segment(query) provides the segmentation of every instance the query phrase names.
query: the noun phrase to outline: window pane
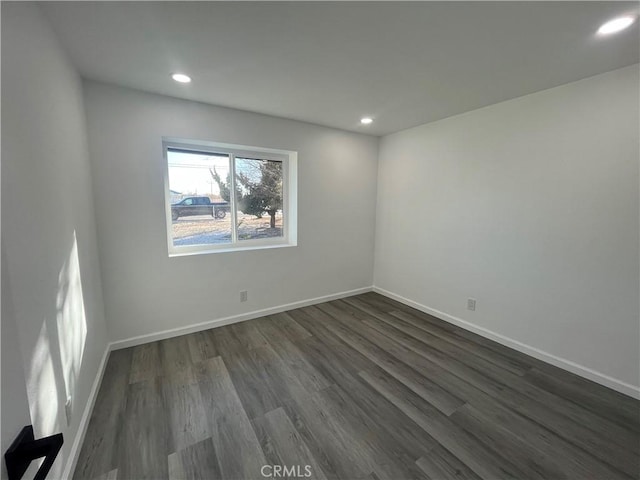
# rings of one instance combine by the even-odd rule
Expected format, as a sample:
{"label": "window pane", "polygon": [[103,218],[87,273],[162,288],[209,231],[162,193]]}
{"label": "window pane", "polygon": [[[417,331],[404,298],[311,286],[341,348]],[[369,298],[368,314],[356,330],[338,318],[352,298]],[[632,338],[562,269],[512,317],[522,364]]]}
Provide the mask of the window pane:
{"label": "window pane", "polygon": [[235,157],[235,184],[237,203],[237,232],[239,240],[278,237],[283,237],[283,162],[276,161]]}
{"label": "window pane", "polygon": [[229,203],[229,157],[225,155],[189,152],[169,149],[167,153],[172,220],[172,238],[174,246],[219,244],[231,242],[231,217]]}

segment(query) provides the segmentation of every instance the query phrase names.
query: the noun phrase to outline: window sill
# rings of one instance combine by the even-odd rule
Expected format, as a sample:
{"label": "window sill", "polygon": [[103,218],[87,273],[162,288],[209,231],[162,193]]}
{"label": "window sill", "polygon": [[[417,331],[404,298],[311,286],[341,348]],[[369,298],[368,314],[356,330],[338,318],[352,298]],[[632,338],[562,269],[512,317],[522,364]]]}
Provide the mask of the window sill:
{"label": "window sill", "polygon": [[274,244],[258,244],[243,246],[228,246],[216,248],[204,248],[195,250],[183,251],[171,251],[168,255],[170,258],[175,257],[180,257],[196,255],[239,252],[245,251],[275,249],[279,248],[296,247],[298,243],[278,243]]}

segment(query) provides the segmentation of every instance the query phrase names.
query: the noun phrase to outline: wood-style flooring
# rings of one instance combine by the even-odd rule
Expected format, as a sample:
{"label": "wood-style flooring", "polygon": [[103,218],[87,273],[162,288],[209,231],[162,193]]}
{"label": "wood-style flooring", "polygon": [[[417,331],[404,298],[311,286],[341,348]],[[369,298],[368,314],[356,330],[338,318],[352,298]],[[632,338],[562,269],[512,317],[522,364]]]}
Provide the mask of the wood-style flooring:
{"label": "wood-style flooring", "polygon": [[358,479],[623,479],[640,477],[640,402],[374,293],[369,293],[236,324],[111,352],[75,473],[75,479],[128,480],[155,479],[252,479],[275,478]]}

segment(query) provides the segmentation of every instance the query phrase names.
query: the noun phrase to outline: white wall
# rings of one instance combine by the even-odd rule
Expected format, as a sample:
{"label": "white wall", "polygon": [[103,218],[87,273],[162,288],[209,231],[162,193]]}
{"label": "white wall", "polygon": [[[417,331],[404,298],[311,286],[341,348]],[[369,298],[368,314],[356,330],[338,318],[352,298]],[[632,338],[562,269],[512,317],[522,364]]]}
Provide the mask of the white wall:
{"label": "white wall", "polygon": [[[7,445],[26,421],[24,401],[25,385],[30,418],[37,436],[63,432],[65,444],[50,474],[50,478],[60,478],[74,440],[107,344],[88,158],[81,81],[58,45],[55,36],[34,4],[3,2],[2,7],[2,240],[3,260],[2,279],[3,307],[2,330],[3,358],[2,393],[2,446]],[[71,395],[73,403],[71,425],[67,426],[64,410],[66,396]],[[13,353],[7,365],[4,348],[9,343]],[[12,418],[11,428],[5,429],[5,418]],[[11,375],[5,375],[5,366],[10,369]]]}
{"label": "white wall", "polygon": [[[6,264],[6,256],[3,247],[1,265],[2,271],[1,298],[2,302],[1,309],[1,373],[2,385],[0,402],[1,422],[1,436],[0,451],[4,453],[9,447],[20,430],[25,426],[31,424],[28,397],[26,389],[25,377],[20,350],[17,340],[17,333],[15,321],[15,314],[12,303],[11,292],[7,281]],[[0,468],[0,478],[7,479],[6,463],[2,460]]]}
{"label": "white wall", "polygon": [[[377,162],[377,138],[263,115],[228,109],[90,82],[85,84],[90,152],[94,182],[105,304],[111,339],[121,340],[344,291],[372,286]],[[186,138],[298,151],[298,247],[199,255],[168,258],[164,200],[162,136]],[[240,304],[239,290],[248,290],[249,302]]]}
{"label": "white wall", "polygon": [[[34,5],[2,4],[2,297],[2,444],[4,450],[26,420],[33,423],[38,436],[63,431],[67,442],[50,478],[60,478],[108,340],[121,340],[372,285],[375,229],[375,285],[405,298],[562,359],[622,390],[637,387],[640,374],[638,156],[638,68],[634,66],[384,137],[379,144],[376,138],[245,112],[237,111],[90,82],[84,85],[84,106],[81,82]],[[168,258],[166,247],[161,136],[181,137],[299,151],[299,224],[298,247]],[[63,405],[68,392],[74,403],[71,425],[67,428]],[[465,310],[467,296],[479,299],[476,313]],[[238,292],[249,290],[249,302],[240,304]],[[84,107],[87,112],[89,141],[87,145]]]}
{"label": "white wall", "polygon": [[[636,65],[383,137],[380,143],[375,264],[375,285],[419,304],[581,366],[563,365],[628,392],[640,383],[639,264],[639,159],[638,66]],[[466,311],[467,297],[477,298],[477,312]]]}

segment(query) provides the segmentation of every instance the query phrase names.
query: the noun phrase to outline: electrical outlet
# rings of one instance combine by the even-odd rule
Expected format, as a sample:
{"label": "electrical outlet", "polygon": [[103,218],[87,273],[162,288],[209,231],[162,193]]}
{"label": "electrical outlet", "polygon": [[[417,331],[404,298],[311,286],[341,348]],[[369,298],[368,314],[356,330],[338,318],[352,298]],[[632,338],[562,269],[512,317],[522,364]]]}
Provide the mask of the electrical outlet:
{"label": "electrical outlet", "polygon": [[246,302],[248,299],[248,292],[246,291],[241,291],[240,294],[240,302]]}
{"label": "electrical outlet", "polygon": [[72,410],[72,400],[71,396],[68,396],[65,405],[65,413],[68,427],[71,424]]}
{"label": "electrical outlet", "polygon": [[467,303],[467,309],[471,311],[475,311],[476,309],[476,299],[472,298],[468,298]]}

